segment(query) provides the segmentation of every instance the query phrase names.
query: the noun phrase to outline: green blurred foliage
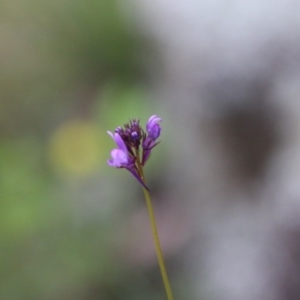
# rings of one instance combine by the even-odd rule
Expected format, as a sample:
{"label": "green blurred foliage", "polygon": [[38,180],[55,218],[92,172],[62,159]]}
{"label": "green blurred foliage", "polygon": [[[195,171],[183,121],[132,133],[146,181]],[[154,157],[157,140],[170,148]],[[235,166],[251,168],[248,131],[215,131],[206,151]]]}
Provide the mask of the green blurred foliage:
{"label": "green blurred foliage", "polygon": [[113,145],[112,140],[104,133],[130,118],[141,117],[144,124],[149,116],[151,106],[144,84],[141,80],[143,71],[140,62],[140,52],[143,46],[140,38],[127,30],[117,2],[112,0],[83,1],[73,0],[36,1],[4,0],[0,4],[0,212],[0,299],[10,300],[19,299],[164,299],[163,288],[158,293],[142,266],[139,271],[123,262],[122,246],[119,241],[118,229],[130,214],[130,209],[135,203],[135,182],[129,175],[107,167],[105,162]]}
{"label": "green blurred foliage", "polygon": [[[132,83],[137,79],[140,71],[138,51],[140,47],[139,39],[126,30],[115,1],[110,0],[85,2],[79,1],[26,1],[16,0],[8,1],[2,3],[2,17],[0,23],[1,40],[0,53],[0,78],[1,102],[0,109],[1,121],[0,125],[7,130],[19,131],[21,126],[24,130],[47,130],[41,124],[46,126],[53,121],[53,115],[57,119],[72,115],[70,108],[83,110],[82,106],[93,100],[91,96],[102,86],[112,79]],[[31,115],[31,122],[27,122],[27,115]],[[81,99],[86,95],[89,99]]]}

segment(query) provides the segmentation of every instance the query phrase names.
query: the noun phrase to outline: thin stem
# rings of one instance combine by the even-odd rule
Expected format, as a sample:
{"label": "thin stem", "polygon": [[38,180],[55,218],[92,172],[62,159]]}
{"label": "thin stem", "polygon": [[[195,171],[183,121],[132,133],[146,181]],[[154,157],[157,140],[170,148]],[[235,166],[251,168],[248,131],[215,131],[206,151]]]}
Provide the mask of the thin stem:
{"label": "thin stem", "polygon": [[[151,226],[156,252],[161,273],[166,292],[168,300],[173,300],[172,290],[171,289],[164,261],[160,243],[158,233],[155,216],[154,212],[150,195],[148,191],[148,190],[143,187],[143,190],[147,205]],[[145,178],[143,173],[143,169],[140,162],[139,157],[137,163],[140,174],[144,183],[145,183]]]}

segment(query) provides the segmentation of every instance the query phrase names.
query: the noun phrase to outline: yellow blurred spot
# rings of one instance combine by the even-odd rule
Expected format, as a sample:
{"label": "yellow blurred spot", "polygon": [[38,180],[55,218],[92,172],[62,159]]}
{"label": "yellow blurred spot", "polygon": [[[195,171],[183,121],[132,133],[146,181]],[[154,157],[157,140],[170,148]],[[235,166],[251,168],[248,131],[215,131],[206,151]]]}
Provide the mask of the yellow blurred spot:
{"label": "yellow blurred spot", "polygon": [[55,171],[71,176],[81,176],[88,175],[96,171],[99,166],[104,159],[101,144],[101,140],[103,140],[103,132],[96,127],[92,122],[81,120],[74,120],[65,123],[54,132],[50,140],[49,149],[50,161]]}

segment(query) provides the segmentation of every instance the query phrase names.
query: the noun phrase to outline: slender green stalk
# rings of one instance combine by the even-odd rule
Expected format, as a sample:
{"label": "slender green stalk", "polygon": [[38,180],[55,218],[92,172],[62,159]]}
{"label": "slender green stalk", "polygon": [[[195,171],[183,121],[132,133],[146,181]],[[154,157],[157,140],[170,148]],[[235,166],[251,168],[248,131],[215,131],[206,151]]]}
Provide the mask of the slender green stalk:
{"label": "slender green stalk", "polygon": [[[151,226],[156,252],[161,273],[166,292],[168,300],[173,300],[172,290],[171,289],[163,257],[160,243],[158,233],[155,216],[154,212],[150,195],[147,189],[143,188],[144,195],[146,200],[148,211],[150,219]],[[145,184],[145,178],[143,172],[143,168],[140,163],[139,158],[137,162],[140,174]]]}

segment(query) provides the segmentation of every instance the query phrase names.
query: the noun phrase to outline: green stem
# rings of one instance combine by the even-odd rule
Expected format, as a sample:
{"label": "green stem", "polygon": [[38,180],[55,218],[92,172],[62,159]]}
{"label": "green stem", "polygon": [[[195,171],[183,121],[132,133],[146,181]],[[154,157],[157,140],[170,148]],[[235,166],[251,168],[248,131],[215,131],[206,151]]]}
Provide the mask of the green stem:
{"label": "green stem", "polygon": [[[144,195],[146,200],[148,211],[150,219],[151,226],[156,252],[161,273],[166,292],[168,300],[173,300],[172,290],[171,289],[164,261],[160,243],[158,233],[155,216],[154,212],[150,195],[147,189],[143,188]],[[137,162],[137,163],[139,171],[143,181],[144,181],[145,184],[145,178],[143,173],[143,169],[140,163],[139,158]]]}

